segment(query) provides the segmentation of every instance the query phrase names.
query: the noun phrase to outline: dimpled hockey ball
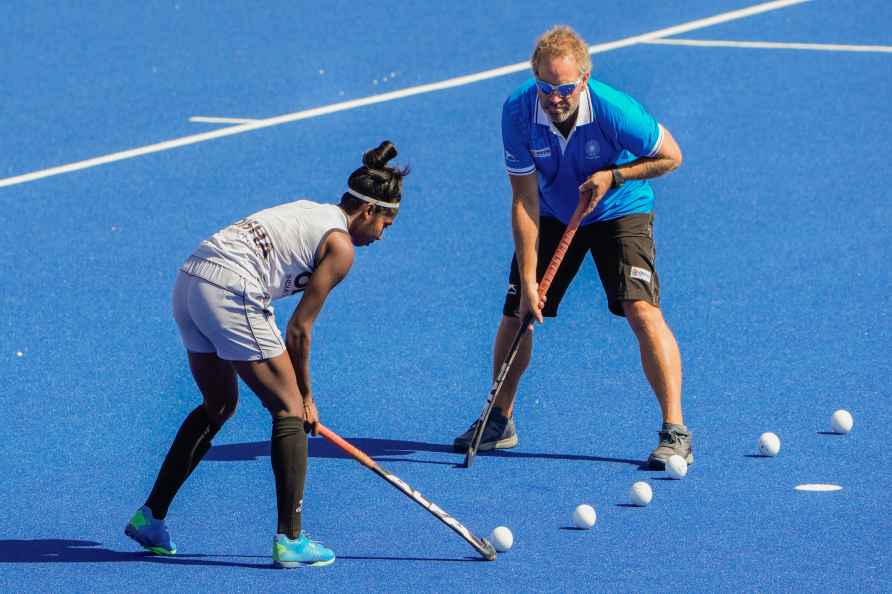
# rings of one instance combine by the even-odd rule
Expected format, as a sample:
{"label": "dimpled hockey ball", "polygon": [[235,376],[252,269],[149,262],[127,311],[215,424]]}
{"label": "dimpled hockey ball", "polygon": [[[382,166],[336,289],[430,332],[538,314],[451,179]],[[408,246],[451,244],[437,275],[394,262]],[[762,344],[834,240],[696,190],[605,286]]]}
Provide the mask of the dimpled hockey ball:
{"label": "dimpled hockey ball", "polygon": [[850,412],[841,409],[834,412],[831,418],[831,427],[833,432],[839,434],[846,434],[850,432],[853,426],[854,421]]}
{"label": "dimpled hockey ball", "polygon": [[671,478],[676,480],[684,478],[688,471],[688,465],[685,459],[679,455],[673,454],[668,460],[666,464],[666,472]]}
{"label": "dimpled hockey ball", "polygon": [[781,447],[781,443],[779,438],[775,433],[767,432],[760,435],[758,446],[759,451],[763,456],[774,457],[778,455]]}
{"label": "dimpled hockey ball", "polygon": [[652,489],[648,483],[643,481],[638,481],[632,485],[629,495],[633,504],[640,507],[648,506],[651,502],[653,497]]}
{"label": "dimpled hockey ball", "polygon": [[580,504],[575,509],[573,515],[573,522],[576,527],[580,529],[591,529],[596,522],[597,516],[595,509],[591,506],[587,504]]}
{"label": "dimpled hockey ball", "polygon": [[511,549],[513,545],[513,534],[507,527],[499,526],[492,530],[489,541],[490,540],[497,552],[505,552]]}

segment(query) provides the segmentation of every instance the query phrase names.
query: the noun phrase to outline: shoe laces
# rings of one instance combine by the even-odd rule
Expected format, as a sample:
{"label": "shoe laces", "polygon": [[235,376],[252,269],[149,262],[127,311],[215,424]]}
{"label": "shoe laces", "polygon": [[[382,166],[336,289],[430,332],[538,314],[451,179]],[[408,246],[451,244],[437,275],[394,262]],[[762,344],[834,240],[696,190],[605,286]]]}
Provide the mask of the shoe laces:
{"label": "shoe laces", "polygon": [[675,430],[670,430],[662,431],[662,429],[659,433],[660,437],[660,444],[667,443],[671,445],[680,443],[682,439],[681,435]]}
{"label": "shoe laces", "polygon": [[493,411],[493,413],[488,420],[487,425],[497,429],[501,432],[503,432],[509,421],[509,419],[506,415]]}

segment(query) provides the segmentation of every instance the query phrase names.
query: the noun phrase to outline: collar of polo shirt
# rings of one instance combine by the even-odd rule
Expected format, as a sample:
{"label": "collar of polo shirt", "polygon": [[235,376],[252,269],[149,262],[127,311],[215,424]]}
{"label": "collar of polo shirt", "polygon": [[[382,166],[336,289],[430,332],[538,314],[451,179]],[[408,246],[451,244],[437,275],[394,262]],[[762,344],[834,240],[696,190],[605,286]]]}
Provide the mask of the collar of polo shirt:
{"label": "collar of polo shirt", "polygon": [[[593,123],[594,119],[593,110],[591,102],[590,89],[586,83],[580,92],[579,103],[579,110],[574,127]],[[557,131],[549,115],[544,111],[539,98],[539,94],[537,91],[536,96],[536,105],[534,113],[534,119],[535,123],[551,127],[556,133]]]}

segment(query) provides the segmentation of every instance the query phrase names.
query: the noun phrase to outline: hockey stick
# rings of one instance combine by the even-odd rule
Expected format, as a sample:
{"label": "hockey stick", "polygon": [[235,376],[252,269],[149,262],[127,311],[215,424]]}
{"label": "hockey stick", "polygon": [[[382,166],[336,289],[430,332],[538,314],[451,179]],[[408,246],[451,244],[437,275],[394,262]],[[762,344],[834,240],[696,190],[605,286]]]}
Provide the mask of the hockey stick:
{"label": "hockey stick", "polygon": [[437,505],[427,499],[399,478],[385,470],[366,454],[318,422],[316,426],[319,435],[346,452],[362,464],[387,481],[425,509],[457,533],[481,554],[486,559],[491,561],[496,559],[496,552],[491,543],[474,535],[471,531]]}
{"label": "hockey stick", "polygon": [[[533,321],[533,313],[526,314],[517,332],[507,355],[501,366],[491,387],[488,398],[481,414],[477,421],[474,434],[466,454],[463,467],[469,469],[475,458],[483,433],[486,424],[494,406],[495,401],[519,349],[520,344]],[[583,216],[585,203],[580,202],[565,230],[562,237],[538,286],[538,293],[540,301],[546,294],[577,230]]]}

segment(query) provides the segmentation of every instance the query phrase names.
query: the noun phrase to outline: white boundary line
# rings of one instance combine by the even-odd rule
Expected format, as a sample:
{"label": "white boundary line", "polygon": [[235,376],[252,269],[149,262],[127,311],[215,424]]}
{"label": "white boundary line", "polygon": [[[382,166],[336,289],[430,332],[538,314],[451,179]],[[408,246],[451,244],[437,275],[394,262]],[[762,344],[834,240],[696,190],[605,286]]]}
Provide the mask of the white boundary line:
{"label": "white boundary line", "polygon": [[[529,69],[528,60],[519,63],[432,83],[287,114],[157,143],[12,177],[0,179],[0,187],[14,185],[158,152],[269,127],[402,98],[461,86]],[[601,53],[664,37],[683,33],[807,2],[811,0],[775,0],[662,29],[612,42],[590,46],[589,50],[591,54]]]}
{"label": "white boundary line", "polygon": [[784,49],[830,51],[870,52],[892,53],[892,46],[880,45],[851,45],[829,44],[800,43],[766,42],[711,40],[703,40],[674,38],[672,39],[656,39],[643,42],[648,44],[705,47],[722,47],[768,49]]}
{"label": "white boundary line", "polygon": [[189,122],[220,124],[242,124],[260,121],[256,119],[246,118],[213,117],[203,116],[194,116],[189,118]]}

